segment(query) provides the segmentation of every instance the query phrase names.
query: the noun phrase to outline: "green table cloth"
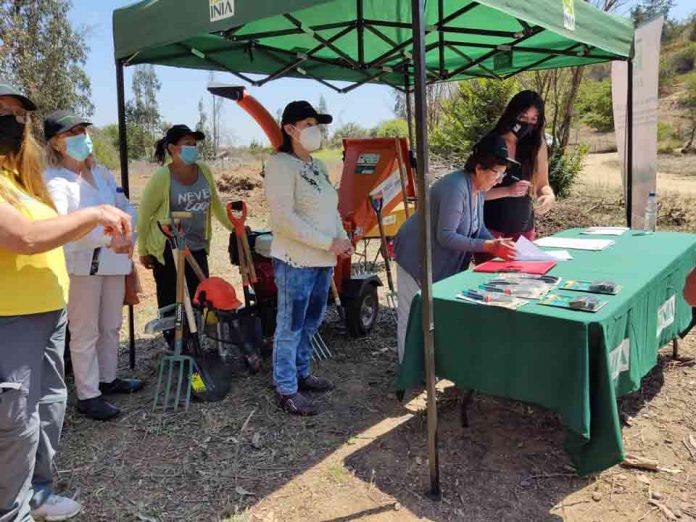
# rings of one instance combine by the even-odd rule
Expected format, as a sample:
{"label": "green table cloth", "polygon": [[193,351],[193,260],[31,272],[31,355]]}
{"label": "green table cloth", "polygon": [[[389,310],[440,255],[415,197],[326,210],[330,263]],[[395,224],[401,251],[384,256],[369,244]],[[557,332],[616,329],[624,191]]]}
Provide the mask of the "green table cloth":
{"label": "green table cloth", "polygon": [[[568,431],[565,447],[578,472],[583,475],[599,472],[623,460],[624,454],[616,397],[638,390],[641,379],[656,365],[658,348],[691,329],[692,309],[681,296],[685,278],[696,262],[696,235],[662,232],[650,234],[630,230],[620,237],[581,236],[579,228],[556,234],[561,237],[605,238],[615,240],[615,245],[599,252],[572,250],[573,260],[561,262],[549,273],[566,279],[587,280],[609,279],[624,286],[618,296],[598,296],[609,303],[596,314],[550,307],[531,302],[516,311],[464,302],[454,299],[463,290],[475,288],[495,275],[465,271],[434,285],[435,363],[437,376],[453,381],[460,389],[471,390],[541,405],[559,413]],[[421,324],[421,298],[418,294],[411,307],[405,352],[396,387],[403,390],[419,384],[425,376]],[[561,294],[586,295],[560,290]]]}

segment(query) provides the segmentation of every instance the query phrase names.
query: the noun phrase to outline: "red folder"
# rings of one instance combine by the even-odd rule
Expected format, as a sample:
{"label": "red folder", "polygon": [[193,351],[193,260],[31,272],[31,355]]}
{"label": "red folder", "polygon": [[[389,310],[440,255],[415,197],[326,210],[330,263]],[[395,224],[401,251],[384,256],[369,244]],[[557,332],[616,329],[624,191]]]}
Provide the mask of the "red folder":
{"label": "red folder", "polygon": [[492,260],[479,265],[474,268],[475,272],[489,273],[504,272],[515,272],[539,275],[544,275],[557,265],[555,261],[512,261]]}

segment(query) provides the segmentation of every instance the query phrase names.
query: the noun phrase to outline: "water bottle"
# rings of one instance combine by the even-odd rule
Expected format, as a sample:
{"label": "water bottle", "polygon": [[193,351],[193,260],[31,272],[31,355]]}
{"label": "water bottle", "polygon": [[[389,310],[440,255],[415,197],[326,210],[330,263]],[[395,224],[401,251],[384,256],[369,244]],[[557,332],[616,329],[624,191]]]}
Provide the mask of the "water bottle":
{"label": "water bottle", "polygon": [[647,205],[646,204],[644,223],[644,231],[647,233],[653,233],[656,231],[657,215],[657,202],[656,193],[650,192],[648,196]]}

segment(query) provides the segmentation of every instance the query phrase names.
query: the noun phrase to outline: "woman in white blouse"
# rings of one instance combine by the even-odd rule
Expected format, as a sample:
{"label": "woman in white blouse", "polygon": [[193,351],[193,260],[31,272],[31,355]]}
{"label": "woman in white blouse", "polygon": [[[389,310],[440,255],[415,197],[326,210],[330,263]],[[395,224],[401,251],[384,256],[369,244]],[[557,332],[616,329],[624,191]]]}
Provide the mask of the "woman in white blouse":
{"label": "woman in white blouse", "polygon": [[312,415],[317,413],[316,405],[302,392],[323,392],[333,389],[331,381],[310,374],[311,340],[322,322],[330,289],[330,283],[337,256],[352,255],[353,248],[344,229],[337,209],[338,197],[324,164],[310,155],[321,146],[321,133],[318,125],[331,123],[333,117],[319,113],[306,101],[291,102],[284,110],[281,128],[284,140],[278,152],[268,160],[265,170],[265,192],[270,207],[273,236],[271,250],[274,266],[275,282],[278,288],[278,306],[273,356],[273,378],[281,407],[292,414]]}
{"label": "woman in white blouse", "polygon": [[[122,323],[122,310],[125,292],[125,276],[132,271],[132,244],[125,245],[123,237],[110,239],[98,227],[80,240],[65,244],[65,255],[70,281],[69,301],[67,306],[70,337],[70,351],[78,400],[78,411],[93,419],[106,420],[119,415],[119,409],[104,399],[103,395],[107,394],[136,392],[142,388],[142,382],[135,379],[118,379],[116,375],[118,363],[119,336]],[[59,214],[68,214],[84,208],[106,204],[117,206],[132,216],[135,226],[135,210],[116,186],[113,176],[105,167],[96,164],[93,155],[93,146],[87,130],[91,123],[67,111],[57,111],[49,114],[44,123],[44,130],[49,168],[44,173],[47,188]]]}

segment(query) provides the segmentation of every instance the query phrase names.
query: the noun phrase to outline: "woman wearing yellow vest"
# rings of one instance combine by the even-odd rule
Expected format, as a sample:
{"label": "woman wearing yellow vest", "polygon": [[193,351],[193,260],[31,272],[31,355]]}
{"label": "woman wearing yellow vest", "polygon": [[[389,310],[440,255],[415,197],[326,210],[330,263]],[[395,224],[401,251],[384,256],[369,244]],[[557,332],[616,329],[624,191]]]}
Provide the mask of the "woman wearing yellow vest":
{"label": "woman wearing yellow vest", "polygon": [[[187,247],[207,277],[209,275],[207,258],[212,234],[212,215],[228,230],[234,230],[216,189],[214,178],[209,168],[199,158],[197,142],[206,138],[203,133],[180,124],[172,126],[156,146],[155,157],[162,166],[153,175],[144,189],[138,209],[137,235],[138,251],[141,262],[145,268],[153,270],[157,293],[158,307],[162,308],[175,302],[176,274],[171,248],[158,226],[158,221],[167,221],[172,211],[189,211],[194,216],[183,224]],[[185,271],[189,294],[193,296],[198,284],[196,275],[187,263]],[[173,331],[165,332],[165,338],[169,344],[173,344]]]}
{"label": "woman wearing yellow vest", "polygon": [[27,113],[36,109],[36,104],[0,79],[0,340],[0,486],[0,522],[39,519],[65,520],[78,514],[82,506],[72,500],[52,493],[52,465],[63,423],[67,394],[64,379],[63,356],[66,318],[64,310],[68,293],[68,278],[62,245],[84,236],[101,224],[108,235],[118,238],[131,238],[131,217],[116,208],[106,205],[82,210],[66,216],[58,216],[43,182],[40,150],[30,134]]}

